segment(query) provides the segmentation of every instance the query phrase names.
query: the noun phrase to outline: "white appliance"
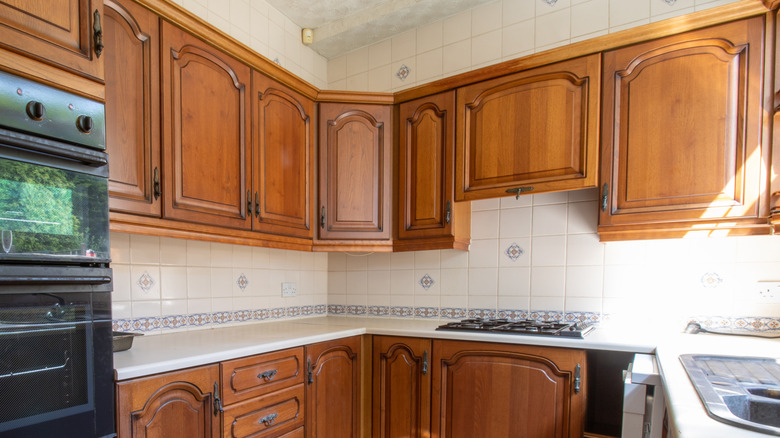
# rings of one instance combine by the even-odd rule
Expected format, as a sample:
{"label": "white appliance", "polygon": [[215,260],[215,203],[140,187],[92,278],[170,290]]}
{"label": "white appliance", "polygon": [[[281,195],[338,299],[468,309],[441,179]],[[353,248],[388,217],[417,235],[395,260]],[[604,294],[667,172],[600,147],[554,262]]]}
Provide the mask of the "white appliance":
{"label": "white appliance", "polygon": [[622,438],[661,438],[663,431],[663,422],[665,411],[665,401],[662,382],[655,356],[646,354],[636,354],[633,361],[624,372],[624,388]]}

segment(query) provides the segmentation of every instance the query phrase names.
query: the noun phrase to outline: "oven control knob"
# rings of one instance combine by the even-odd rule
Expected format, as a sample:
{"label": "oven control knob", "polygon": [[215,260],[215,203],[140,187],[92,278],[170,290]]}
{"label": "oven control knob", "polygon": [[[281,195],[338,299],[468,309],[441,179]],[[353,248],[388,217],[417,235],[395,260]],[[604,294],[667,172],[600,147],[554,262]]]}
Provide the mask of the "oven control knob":
{"label": "oven control knob", "polygon": [[93,117],[82,115],[77,118],[77,128],[81,131],[85,133],[90,133],[94,126]]}
{"label": "oven control knob", "polygon": [[44,105],[40,102],[36,101],[31,101],[27,103],[26,109],[27,115],[32,119],[36,121],[42,121],[46,114],[46,110]]}

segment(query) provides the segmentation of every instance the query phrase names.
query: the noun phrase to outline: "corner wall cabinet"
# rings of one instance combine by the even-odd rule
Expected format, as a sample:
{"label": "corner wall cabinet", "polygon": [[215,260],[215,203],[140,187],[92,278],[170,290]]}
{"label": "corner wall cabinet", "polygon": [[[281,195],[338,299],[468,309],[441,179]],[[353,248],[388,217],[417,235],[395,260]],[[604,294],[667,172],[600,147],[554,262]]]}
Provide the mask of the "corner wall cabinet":
{"label": "corner wall cabinet", "polygon": [[464,202],[455,203],[454,196],[455,126],[455,90],[399,104],[397,175],[397,238],[394,242],[394,250],[468,249],[470,241],[471,213],[470,203]]}
{"label": "corner wall cabinet", "polygon": [[717,234],[752,234],[768,232],[767,164],[770,159],[768,144],[762,134],[762,115],[764,80],[764,17],[755,17],[614,50],[604,53],[603,141],[601,188],[602,200],[598,232],[603,240],[612,240],[654,237],[681,237],[690,233]]}
{"label": "corner wall cabinet", "polygon": [[457,120],[455,198],[459,201],[508,196],[512,194],[545,192],[595,187],[597,183],[598,153],[598,120],[600,89],[600,55],[594,55],[564,61],[459,88],[457,92]]}
{"label": "corner wall cabinet", "polygon": [[443,438],[498,437],[526,437],[579,438],[583,436],[586,401],[586,357],[584,351],[557,348],[471,342],[433,340],[432,435]]}

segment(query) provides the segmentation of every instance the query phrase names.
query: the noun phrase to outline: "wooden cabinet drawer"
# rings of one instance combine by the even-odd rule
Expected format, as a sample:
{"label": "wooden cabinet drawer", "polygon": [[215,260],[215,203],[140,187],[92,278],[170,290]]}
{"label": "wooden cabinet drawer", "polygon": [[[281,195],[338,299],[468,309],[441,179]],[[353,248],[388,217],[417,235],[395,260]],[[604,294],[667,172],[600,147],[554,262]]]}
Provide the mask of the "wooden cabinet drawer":
{"label": "wooden cabinet drawer", "polygon": [[296,348],[223,362],[221,366],[221,381],[223,389],[223,402],[227,405],[259,396],[303,382],[303,348]]}
{"label": "wooden cabinet drawer", "polygon": [[[251,437],[261,437],[265,438],[278,437],[304,425],[304,387],[302,383],[293,387],[272,393],[266,396],[239,403],[225,408],[223,420],[223,437],[228,438]],[[283,437],[294,437],[299,435],[292,433]]]}

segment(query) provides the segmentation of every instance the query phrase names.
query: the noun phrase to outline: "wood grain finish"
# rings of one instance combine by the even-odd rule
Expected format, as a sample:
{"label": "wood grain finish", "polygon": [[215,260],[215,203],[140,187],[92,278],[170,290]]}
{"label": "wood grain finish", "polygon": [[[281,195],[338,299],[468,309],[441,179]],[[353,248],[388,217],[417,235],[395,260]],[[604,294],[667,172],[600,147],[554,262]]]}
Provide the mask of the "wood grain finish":
{"label": "wood grain finish", "polygon": [[456,152],[455,197],[457,201],[508,196],[507,189],[522,187],[529,188],[530,193],[576,189],[596,186],[597,180],[599,87],[600,79],[600,59],[598,55],[591,55],[476,84],[458,89],[458,102]]}
{"label": "wood grain finish", "polygon": [[610,240],[613,234],[643,231],[656,238],[659,231],[667,233],[667,237],[680,237],[691,231],[727,232],[729,228],[766,228],[767,207],[765,171],[762,162],[768,162],[768,148],[763,146],[761,137],[764,25],[764,19],[760,17],[726,24],[604,53],[604,76],[602,194],[608,203],[600,214],[599,231],[603,240]]}
{"label": "wood grain finish", "polygon": [[70,71],[98,80],[103,80],[104,58],[96,56],[93,50],[95,44],[93,37],[93,15],[96,10],[102,18],[103,10],[102,0],[1,0],[0,5],[0,44],[15,51]]}
{"label": "wood grain finish", "polygon": [[391,108],[387,106],[327,103],[320,105],[320,163],[319,170],[320,192],[320,220],[319,239],[332,240],[391,239],[391,226],[392,137]]}
{"label": "wood grain finish", "polygon": [[105,0],[105,12],[103,23],[106,46],[113,48],[105,52],[106,102],[106,145],[111,161],[109,183],[109,206],[112,211],[120,211],[157,217],[161,217],[160,156],[159,45],[159,17],[129,0]]}
{"label": "wood grain finish", "polygon": [[583,382],[579,392],[575,393],[574,370],[578,363],[581,368],[581,376],[587,375],[584,351],[543,347],[434,340],[433,355],[433,410],[432,433],[439,438],[508,437],[562,438],[578,438],[583,435],[586,386]]}
{"label": "wood grain finish", "polygon": [[220,436],[220,417],[214,413],[214,398],[213,389],[218,377],[218,365],[212,365],[123,382],[117,383],[117,418],[119,438],[157,438],[172,437],[207,438]]}
{"label": "wood grain finish", "polygon": [[223,391],[223,401],[227,405],[262,395],[303,382],[304,377],[303,360],[303,347],[285,350],[223,362],[221,366],[221,380]]}
{"label": "wood grain finish", "polygon": [[430,437],[431,379],[431,340],[420,338],[406,338],[375,336],[373,342],[373,438],[415,438]]}
{"label": "wood grain finish", "polygon": [[262,397],[252,399],[229,406],[224,410],[223,427],[223,438],[269,438],[276,437],[302,427],[304,423],[304,384],[299,384],[289,388],[277,391]]}
{"label": "wood grain finish", "polygon": [[[428,249],[443,249],[454,248],[467,250],[470,242],[470,203],[454,203],[455,92],[452,91],[404,103],[399,106],[398,196],[398,241],[394,242],[394,250],[416,249],[421,245]],[[419,239],[412,243],[410,239]]]}
{"label": "wood grain finish", "polygon": [[225,55],[207,44],[163,21],[163,47],[162,60],[164,185],[165,189],[164,214],[166,218],[206,223],[229,227],[248,228],[252,225],[247,206],[248,183],[251,166],[251,150],[247,144],[250,138],[250,102],[247,96],[251,71],[247,66]]}
{"label": "wood grain finish", "polygon": [[361,370],[359,356],[361,352],[360,336],[310,345],[306,346],[306,362],[311,364],[311,377],[307,380],[306,399],[306,421],[305,430],[307,438],[327,438],[334,437],[347,438],[360,436],[360,424]]}
{"label": "wood grain finish", "polygon": [[312,238],[314,233],[311,224],[314,194],[314,129],[316,122],[312,119],[314,112],[314,102],[262,74],[255,71],[253,77],[255,167],[254,212],[253,228],[262,232]]}

